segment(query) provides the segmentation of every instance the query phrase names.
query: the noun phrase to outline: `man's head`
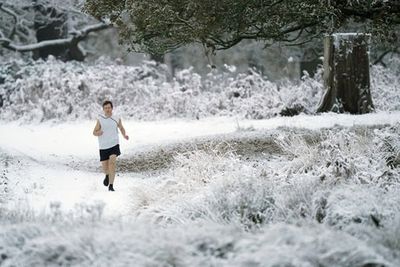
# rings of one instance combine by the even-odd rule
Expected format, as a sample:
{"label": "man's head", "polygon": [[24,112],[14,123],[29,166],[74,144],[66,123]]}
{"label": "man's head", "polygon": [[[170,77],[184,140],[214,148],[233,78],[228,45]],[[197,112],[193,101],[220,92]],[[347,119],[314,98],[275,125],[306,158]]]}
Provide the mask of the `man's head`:
{"label": "man's head", "polygon": [[104,101],[102,107],[103,105],[103,110],[105,114],[105,115],[110,116],[112,115],[113,105],[111,101],[107,100],[108,101]]}

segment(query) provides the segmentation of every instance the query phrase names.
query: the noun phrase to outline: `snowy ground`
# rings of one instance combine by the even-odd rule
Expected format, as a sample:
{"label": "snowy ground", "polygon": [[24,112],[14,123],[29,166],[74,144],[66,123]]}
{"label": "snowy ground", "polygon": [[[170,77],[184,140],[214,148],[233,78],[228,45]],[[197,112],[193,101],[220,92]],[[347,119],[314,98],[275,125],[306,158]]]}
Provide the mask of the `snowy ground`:
{"label": "snowy ground", "polygon": [[[121,140],[122,155],[119,159],[119,171],[115,184],[116,192],[108,192],[102,184],[103,177],[98,160],[97,140],[92,135],[94,121],[62,123],[21,124],[14,122],[1,122],[0,127],[0,220],[4,226],[0,231],[0,266],[80,265],[107,266],[123,266],[134,261],[140,266],[364,266],[371,263],[397,267],[400,263],[400,200],[399,167],[389,168],[385,160],[386,154],[379,155],[383,140],[399,138],[400,112],[379,113],[363,115],[327,114],[315,116],[278,117],[267,120],[237,120],[229,117],[194,120],[171,120],[150,122],[124,121],[130,141]],[[398,158],[398,146],[393,153]],[[153,162],[159,166],[151,169]]]}

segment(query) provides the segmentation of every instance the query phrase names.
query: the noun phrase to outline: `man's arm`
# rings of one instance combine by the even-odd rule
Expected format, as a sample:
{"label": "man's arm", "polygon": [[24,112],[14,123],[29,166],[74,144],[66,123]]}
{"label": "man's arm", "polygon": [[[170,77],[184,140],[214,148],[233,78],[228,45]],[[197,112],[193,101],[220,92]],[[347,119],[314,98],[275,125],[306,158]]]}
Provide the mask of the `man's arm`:
{"label": "man's arm", "polygon": [[95,136],[99,136],[103,134],[103,131],[101,130],[101,126],[99,122],[99,120],[97,120],[96,123],[95,127],[93,131],[93,135]]}
{"label": "man's arm", "polygon": [[122,120],[120,119],[119,118],[118,127],[120,129],[121,133],[126,140],[129,140],[129,136],[127,135],[126,134],[125,128],[124,128],[122,124]]}

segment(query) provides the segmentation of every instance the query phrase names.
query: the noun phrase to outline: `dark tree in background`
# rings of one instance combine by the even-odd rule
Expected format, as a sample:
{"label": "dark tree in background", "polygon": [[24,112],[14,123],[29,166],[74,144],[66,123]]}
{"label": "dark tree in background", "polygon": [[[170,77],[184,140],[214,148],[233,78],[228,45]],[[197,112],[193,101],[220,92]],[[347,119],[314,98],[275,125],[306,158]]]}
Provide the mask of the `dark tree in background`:
{"label": "dark tree in background", "polygon": [[333,34],[335,35],[326,36],[324,40],[324,59],[324,82],[327,89],[322,102],[318,109],[319,112],[335,111],[340,112],[346,111],[355,114],[361,114],[368,113],[374,109],[371,97],[370,88],[369,61],[369,48],[370,35],[366,34]]}
{"label": "dark tree in background", "polygon": [[[68,29],[67,25],[68,15],[66,11],[58,10],[54,7],[49,6],[47,7],[41,4],[36,1],[33,1],[34,19],[34,28],[36,35],[37,42],[48,40],[52,40],[61,39],[67,38],[68,34]],[[50,55],[67,59],[67,49],[62,46],[51,46],[49,47],[43,47],[38,49],[34,51],[34,58],[41,58],[45,59]],[[81,59],[82,57],[78,55],[78,59]]]}
{"label": "dark tree in background", "polygon": [[86,56],[86,51],[80,46],[80,42],[85,39],[92,32],[100,31],[109,27],[109,24],[94,19],[81,11],[79,6],[83,4],[81,0],[60,0],[56,1],[40,0],[1,0],[0,5],[0,48],[23,53],[33,53],[33,58],[37,59],[40,58],[46,59],[49,54],[63,60],[74,60],[83,61]]}

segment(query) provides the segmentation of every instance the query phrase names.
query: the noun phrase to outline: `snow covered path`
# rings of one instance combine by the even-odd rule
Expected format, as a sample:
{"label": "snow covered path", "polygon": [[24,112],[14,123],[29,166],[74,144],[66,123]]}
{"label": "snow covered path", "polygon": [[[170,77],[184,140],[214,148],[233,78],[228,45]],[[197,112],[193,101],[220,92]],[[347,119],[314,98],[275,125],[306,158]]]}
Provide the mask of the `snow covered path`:
{"label": "snow covered path", "polygon": [[[94,125],[93,121],[85,121],[55,124],[45,123],[37,125],[27,125],[1,122],[0,127],[0,151],[6,155],[14,157],[20,161],[20,167],[13,166],[8,168],[9,189],[13,191],[13,200],[8,202],[10,208],[25,202],[33,209],[40,212],[49,209],[51,203],[59,203],[61,207],[69,210],[83,203],[106,203],[104,213],[112,215],[124,215],[131,214],[134,209],[135,197],[135,188],[146,182],[142,174],[125,172],[117,175],[115,186],[118,192],[112,193],[108,192],[101,182],[103,178],[98,161],[97,140],[91,134]],[[232,133],[240,129],[250,128],[271,130],[280,127],[294,127],[316,129],[324,127],[385,124],[392,124],[400,122],[400,112],[380,113],[355,116],[349,115],[327,114],[316,116],[279,117],[267,120],[248,120],[238,121],[233,118],[212,118],[196,121],[173,120],[150,122],[124,121],[125,127],[131,138],[129,142],[121,139],[122,154],[121,158],[126,158],[140,150],[164,145],[172,142],[189,140],[196,137]],[[77,161],[92,161],[99,166],[97,172],[75,169],[68,166],[70,162]]]}
{"label": "snow covered path", "polygon": [[[332,113],[315,116],[301,115],[293,117],[278,117],[266,120],[237,120],[233,118],[211,118],[199,120],[170,120],[149,122],[125,121],[124,125],[131,139],[127,141],[121,138],[121,147],[127,153],[139,150],[143,147],[203,136],[236,132],[238,128],[273,129],[280,127],[294,127],[310,129],[329,128],[335,126],[349,127],[359,125],[372,125],[393,124],[400,121],[400,112],[380,113],[361,115],[336,114]],[[98,155],[97,139],[93,137],[92,133],[95,123],[91,121],[82,121],[56,124],[46,123],[35,125],[27,125],[16,123],[0,122],[0,148],[15,153],[20,152],[39,160],[41,159],[50,160],[54,157],[56,162],[58,157],[80,159],[96,159]]]}

